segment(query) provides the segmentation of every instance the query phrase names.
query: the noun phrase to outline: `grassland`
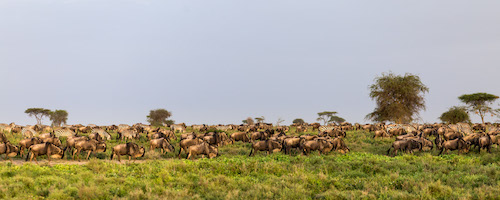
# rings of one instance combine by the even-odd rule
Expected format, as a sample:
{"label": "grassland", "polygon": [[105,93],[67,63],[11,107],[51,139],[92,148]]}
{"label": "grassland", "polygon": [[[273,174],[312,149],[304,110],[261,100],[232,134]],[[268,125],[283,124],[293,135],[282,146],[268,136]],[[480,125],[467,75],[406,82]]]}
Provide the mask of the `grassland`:
{"label": "grassland", "polygon": [[[345,155],[334,153],[320,156],[316,153],[306,156],[295,154],[290,156],[279,153],[267,156],[262,152],[252,157],[247,157],[250,149],[249,144],[238,143],[220,148],[220,157],[213,159],[186,160],[173,158],[173,153],[161,156],[157,153],[148,153],[144,159],[136,163],[109,161],[109,153],[100,153],[86,164],[78,165],[61,163],[53,165],[26,163],[20,165],[4,162],[0,162],[0,199],[115,199],[119,198],[132,199],[257,199],[414,199],[500,199],[500,150],[495,147],[492,154],[474,152],[464,155],[450,154],[437,157],[437,150],[429,152],[419,152],[412,155],[386,156],[386,152],[393,139],[372,139],[372,134],[360,131],[348,132],[346,142],[352,151]],[[108,149],[120,142],[111,140]],[[19,138],[11,137],[14,144]],[[145,140],[139,142],[147,144]]]}

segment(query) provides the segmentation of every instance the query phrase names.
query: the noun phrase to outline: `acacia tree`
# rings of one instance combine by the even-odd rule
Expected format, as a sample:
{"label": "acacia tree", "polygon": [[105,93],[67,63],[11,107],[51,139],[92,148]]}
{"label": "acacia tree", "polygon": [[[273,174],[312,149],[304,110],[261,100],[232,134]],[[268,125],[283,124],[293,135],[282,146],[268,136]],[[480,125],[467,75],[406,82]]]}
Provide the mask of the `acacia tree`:
{"label": "acacia tree", "polygon": [[48,109],[40,108],[29,108],[24,112],[29,115],[27,116],[33,117],[37,120],[37,124],[40,125],[42,124],[42,120],[44,116],[45,117],[50,116],[50,112],[52,112]]}
{"label": "acacia tree", "polygon": [[331,122],[336,122],[334,123],[339,124],[346,121],[344,118],[337,116],[332,116],[331,118]]}
{"label": "acacia tree", "polygon": [[279,125],[285,121],[285,119],[284,121],[281,117],[279,118],[278,119],[276,125],[277,126],[281,126]]}
{"label": "acacia tree", "polygon": [[305,122],[303,119],[299,118],[295,119],[291,122],[294,124],[304,124]]}
{"label": "acacia tree", "polygon": [[469,106],[469,110],[474,112],[480,116],[483,124],[485,124],[484,120],[485,114],[489,113],[493,115],[498,113],[497,110],[492,109],[490,106],[495,100],[499,98],[498,96],[492,94],[484,93],[476,93],[472,94],[465,94],[457,98]]}
{"label": "acacia tree", "polygon": [[323,121],[323,124],[326,125],[327,123],[331,123],[333,122],[337,123],[339,121],[344,121],[346,120],[338,116],[336,116],[337,112],[335,111],[326,111],[318,113],[318,116],[317,121]]}
{"label": "acacia tree", "polygon": [[57,126],[58,127],[62,125],[67,123],[68,116],[68,112],[65,110],[57,110],[50,112],[50,116],[49,116],[53,126]]}
{"label": "acacia tree", "polygon": [[242,120],[243,123],[249,125],[253,125],[254,124],[254,120],[250,117],[246,118],[248,119]]}
{"label": "acacia tree", "polygon": [[259,117],[257,117],[254,119],[258,122],[256,123],[263,123],[265,121],[265,117],[263,116]]}
{"label": "acacia tree", "polygon": [[377,105],[374,111],[366,116],[366,119],[378,122],[384,122],[388,121],[400,124],[403,123],[409,123],[414,120],[420,110],[425,110],[425,103],[424,94],[430,90],[420,81],[420,77],[409,73],[407,73],[403,76],[390,73],[383,73],[382,76],[375,78],[375,83],[370,86],[370,98],[374,100]]}
{"label": "acacia tree", "polygon": [[155,110],[151,110],[149,115],[147,116],[147,120],[151,125],[156,126],[161,126],[165,124],[168,124],[166,125],[173,123],[173,120],[166,120],[172,116],[172,113],[168,111],[165,109],[157,109]]}
{"label": "acacia tree", "polygon": [[453,124],[460,123],[458,122],[463,122],[467,123],[470,122],[470,118],[468,113],[467,112],[467,108],[463,106],[454,106],[447,111],[443,113],[442,114],[439,118],[442,122]]}

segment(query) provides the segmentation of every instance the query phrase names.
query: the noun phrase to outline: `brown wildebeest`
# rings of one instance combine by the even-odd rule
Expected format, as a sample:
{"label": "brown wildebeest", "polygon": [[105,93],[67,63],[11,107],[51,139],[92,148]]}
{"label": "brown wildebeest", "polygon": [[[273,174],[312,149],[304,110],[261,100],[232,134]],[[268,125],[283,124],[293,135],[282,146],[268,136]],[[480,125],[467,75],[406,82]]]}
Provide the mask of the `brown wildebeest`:
{"label": "brown wildebeest", "polygon": [[4,143],[0,143],[0,155],[5,154],[5,156],[4,160],[6,160],[8,157],[12,163],[12,157],[14,157],[18,155],[19,153],[19,149],[18,147],[11,144],[9,143],[11,142],[2,142]]}
{"label": "brown wildebeest", "polygon": [[131,140],[138,139],[140,138],[140,134],[133,128],[127,128],[129,129],[119,130],[117,133],[118,138],[117,139],[123,140],[123,139],[127,140]]}
{"label": "brown wildebeest", "polygon": [[300,142],[301,138],[297,137],[293,137],[291,138],[285,138],[283,142],[284,153],[287,154],[289,154],[292,148],[300,148]]}
{"label": "brown wildebeest", "polygon": [[480,137],[478,142],[479,144],[479,152],[480,154],[480,150],[486,148],[489,154],[490,152],[491,154],[491,145],[493,144],[491,136],[488,134],[483,135],[485,136]]}
{"label": "brown wildebeest", "polygon": [[43,140],[44,139],[56,137],[54,133],[53,132],[49,132],[47,133],[39,134],[38,137],[39,138]]}
{"label": "brown wildebeest", "polygon": [[269,139],[264,141],[259,141],[252,143],[252,147],[251,151],[249,155],[250,156],[256,152],[257,151],[267,151],[267,154],[269,154],[273,152],[275,150],[281,150],[282,148],[282,144],[276,141],[270,140]]}
{"label": "brown wildebeest", "polygon": [[169,152],[174,152],[175,150],[173,146],[166,140],[168,139],[162,138],[157,138],[159,139],[154,139],[150,140],[150,151],[156,149],[156,148],[160,148],[160,150],[161,154]]}
{"label": "brown wildebeest", "polygon": [[197,137],[197,135],[193,132],[189,133],[185,133],[181,134],[180,140],[189,139],[193,139]]}
{"label": "brown wildebeest", "polygon": [[250,141],[246,133],[244,132],[236,132],[234,133],[230,135],[232,136],[230,136],[233,142],[237,141],[250,142]]}
{"label": "brown wildebeest", "polygon": [[453,140],[457,138],[462,137],[462,134],[458,132],[452,131],[448,131],[450,132],[447,132],[443,134],[443,138],[446,140]]}
{"label": "brown wildebeest", "polygon": [[8,142],[8,140],[5,135],[1,132],[0,133],[0,143]]}
{"label": "brown wildebeest", "polygon": [[187,139],[181,140],[179,144],[180,148],[178,155],[178,158],[180,158],[180,155],[183,150],[187,153],[189,151],[187,151],[190,146],[197,145],[203,142],[202,140],[198,138],[193,138],[195,139]]}
{"label": "brown wildebeest", "polygon": [[[209,134],[211,135],[207,134],[202,139],[210,145],[218,146],[222,141],[222,134],[221,134],[217,132],[211,134]],[[223,134],[225,134],[224,132]]]}
{"label": "brown wildebeest", "polygon": [[250,138],[251,142],[254,142],[256,140],[264,140],[268,139],[269,135],[267,132],[266,130],[266,132],[260,131],[261,132],[256,132],[250,133]]}
{"label": "brown wildebeest", "polygon": [[85,136],[71,136],[67,138],[66,143],[66,147],[64,149],[65,152],[68,148],[69,149],[71,154],[73,151],[74,146],[75,148],[75,143],[79,141],[86,140],[90,139],[89,138]]}
{"label": "brown wildebeest", "polygon": [[376,132],[375,130],[374,137],[372,138],[383,137],[389,137],[392,135],[388,134],[385,130],[377,130]]}
{"label": "brown wildebeest", "polygon": [[42,140],[42,143],[50,143],[59,147],[63,146],[62,145],[62,144],[59,138],[55,137],[51,137],[47,138],[44,138],[40,139]]}
{"label": "brown wildebeest", "polygon": [[444,141],[442,144],[442,148],[439,154],[440,155],[444,152],[448,152],[448,150],[458,150],[458,151],[460,155],[460,151],[467,152],[469,151],[470,147],[470,143],[463,140],[463,138],[459,137],[459,138],[452,140]]}
{"label": "brown wildebeest", "polygon": [[115,145],[112,149],[112,153],[110,159],[112,160],[114,156],[115,155],[116,155],[119,162],[121,162],[121,161],[120,157],[123,155],[128,155],[129,157],[129,161],[131,161],[131,157],[137,158],[140,157],[144,157],[145,153],[145,151],[144,147],[141,147],[135,143],[129,142],[130,143]]}
{"label": "brown wildebeest", "polygon": [[322,139],[318,139],[306,141],[302,140],[301,141],[300,147],[302,150],[304,155],[307,155],[311,152],[309,151],[318,151],[319,155],[321,155],[321,152],[324,151],[324,148],[332,148],[326,143],[330,143],[329,142]]}
{"label": "brown wildebeest", "polygon": [[331,142],[333,145],[333,149],[336,151],[340,151],[342,153],[348,153],[350,150],[345,143],[342,138],[334,138],[332,142]]}
{"label": "brown wildebeest", "polygon": [[37,160],[37,156],[42,155],[47,155],[48,161],[50,164],[50,158],[60,158],[60,159],[64,158],[64,151],[60,148],[53,144],[49,143],[43,143],[39,144],[35,144],[28,148],[28,153],[26,159],[26,161],[30,160],[30,163],[34,158],[37,164],[38,164]]}
{"label": "brown wildebeest", "polygon": [[413,153],[413,149],[417,149],[417,147],[420,151],[422,148],[422,143],[416,140],[408,139],[406,140],[396,140],[387,151],[387,155],[390,155],[391,149],[392,147],[394,156],[397,155],[398,150]]}
{"label": "brown wildebeest", "polygon": [[313,140],[317,138],[319,136],[315,135],[311,135],[307,134],[309,135],[302,135],[299,137],[307,141]]}
{"label": "brown wildebeest", "polygon": [[77,141],[75,144],[75,148],[73,152],[73,160],[75,157],[75,153],[79,161],[80,161],[79,154],[83,151],[88,151],[87,160],[89,159],[91,153],[98,152],[105,152],[107,147],[105,142],[98,141],[94,139],[89,139],[91,140],[85,140]]}
{"label": "brown wildebeest", "polygon": [[96,132],[89,134],[89,139],[98,140],[96,141],[102,142],[103,140],[103,138]]}
{"label": "brown wildebeest", "polygon": [[210,156],[213,156],[214,152],[217,156],[218,152],[218,149],[213,146],[212,146],[205,142],[200,143],[202,144],[193,145],[188,148],[186,159],[190,159],[188,158],[195,159],[193,158],[197,155],[205,155],[209,158],[213,158]]}
{"label": "brown wildebeest", "polygon": [[34,138],[29,138],[21,140],[19,143],[19,149],[21,157],[24,157],[24,153],[25,149],[27,149],[31,146],[35,144],[39,144],[43,142],[38,138],[36,137],[32,137]]}

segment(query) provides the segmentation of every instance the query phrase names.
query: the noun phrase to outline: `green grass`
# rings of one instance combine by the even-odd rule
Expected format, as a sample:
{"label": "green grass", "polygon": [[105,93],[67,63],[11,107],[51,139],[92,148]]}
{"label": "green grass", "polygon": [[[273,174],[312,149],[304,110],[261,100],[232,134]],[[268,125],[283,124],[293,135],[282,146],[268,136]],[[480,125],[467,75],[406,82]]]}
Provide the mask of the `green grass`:
{"label": "green grass", "polygon": [[[267,156],[263,151],[249,158],[250,145],[239,142],[219,148],[221,156],[214,159],[199,159],[195,160],[173,159],[174,154],[170,153],[155,160],[151,159],[142,162],[119,164],[109,161],[109,152],[103,153],[107,160],[94,158],[85,165],[56,164],[52,166],[29,163],[14,165],[7,162],[0,163],[0,199],[114,199],[118,198],[137,199],[321,199],[500,199],[500,162],[499,149],[495,147],[492,154],[484,152],[459,155],[454,152],[447,155],[437,156],[437,151],[415,153],[390,157],[384,156],[393,139],[372,139],[372,134],[364,132],[349,132],[346,141],[352,152],[344,155],[337,153],[319,156],[316,152],[308,156],[296,155],[289,156],[278,153]],[[108,149],[121,141],[110,141]],[[151,158],[159,157],[155,154],[150,154]],[[145,144],[145,140],[138,143]]]}

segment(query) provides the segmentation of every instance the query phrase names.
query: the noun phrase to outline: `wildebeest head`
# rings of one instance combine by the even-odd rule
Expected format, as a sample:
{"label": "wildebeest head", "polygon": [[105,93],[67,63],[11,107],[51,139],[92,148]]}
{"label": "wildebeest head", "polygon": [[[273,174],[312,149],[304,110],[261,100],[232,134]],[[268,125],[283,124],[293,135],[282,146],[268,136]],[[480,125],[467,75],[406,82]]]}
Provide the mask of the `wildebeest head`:
{"label": "wildebeest head", "polygon": [[175,148],[169,143],[168,142],[166,139],[164,139],[164,143],[163,144],[166,149],[167,152],[174,152],[175,150]]}
{"label": "wildebeest head", "polygon": [[106,152],[107,146],[105,142],[99,142],[96,144],[96,148],[97,152]]}
{"label": "wildebeest head", "polygon": [[50,148],[51,153],[50,157],[52,158],[63,159],[64,157],[64,150],[51,143],[47,143],[48,147],[49,148]]}

